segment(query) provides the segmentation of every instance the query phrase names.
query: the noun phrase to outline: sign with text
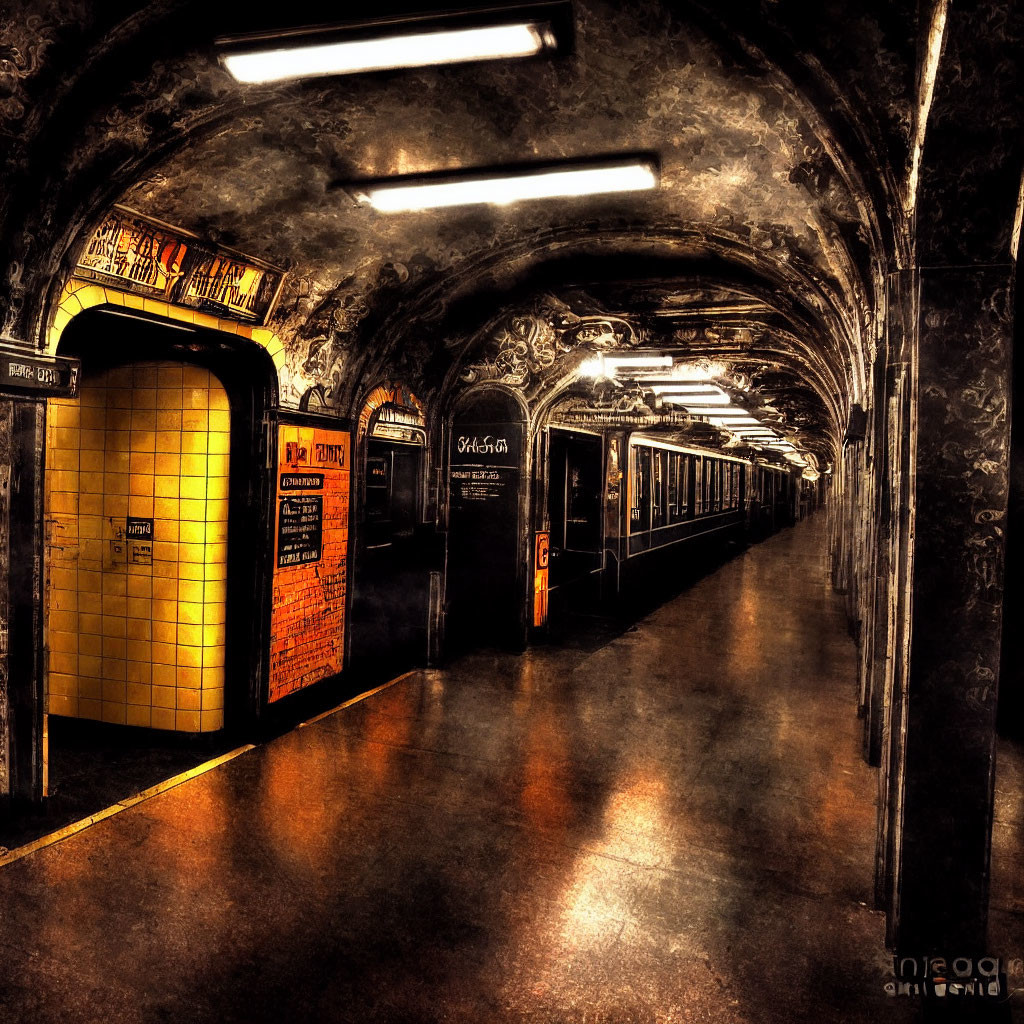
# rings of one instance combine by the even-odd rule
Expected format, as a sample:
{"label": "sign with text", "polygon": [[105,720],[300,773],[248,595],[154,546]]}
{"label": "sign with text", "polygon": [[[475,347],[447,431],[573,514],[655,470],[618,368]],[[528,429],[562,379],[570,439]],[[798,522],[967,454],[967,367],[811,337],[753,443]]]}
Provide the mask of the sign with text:
{"label": "sign with text", "polygon": [[277,552],[277,568],[319,561],[322,553],[322,524],[323,512],[322,495],[290,494],[279,501]]}
{"label": "sign with text", "polygon": [[462,509],[475,504],[501,504],[518,499],[522,437],[522,428],[516,424],[485,424],[454,430],[450,458],[450,504],[453,509]]}
{"label": "sign with text", "polygon": [[534,582],[534,604],[533,625],[538,628],[546,625],[548,620],[548,594],[550,535],[548,531],[538,531],[535,535]]}
{"label": "sign with text", "polygon": [[201,254],[187,276],[179,300],[182,304],[200,308],[211,307],[216,311],[222,310],[241,319],[264,321],[266,311],[275,299],[282,275],[252,263],[228,257],[220,252]]}
{"label": "sign with text", "polygon": [[75,274],[81,278],[103,280],[111,277],[121,289],[163,299],[171,303],[210,311],[215,314],[249,322],[266,323],[279,296],[285,272],[264,262],[200,240],[193,233],[164,224],[124,207],[115,206],[92,236],[78,260]]}
{"label": "sign with text", "polygon": [[48,396],[72,397],[76,396],[81,362],[77,359],[64,357],[57,358],[4,351],[0,353],[0,390],[14,390],[20,392],[33,392]]}
{"label": "sign with text", "polygon": [[128,516],[126,520],[125,536],[130,539],[151,540],[153,539],[154,520],[150,518],[140,518]]}
{"label": "sign with text", "polygon": [[270,650],[269,698],[272,702],[341,671],[343,664],[350,482],[350,438],[349,431],[285,424],[278,427],[278,448],[276,534]]}
{"label": "sign with text", "polygon": [[115,208],[106,218],[91,238],[78,262],[80,268],[122,280],[133,289],[152,295],[165,295],[182,274],[182,265],[190,243],[177,232]]}

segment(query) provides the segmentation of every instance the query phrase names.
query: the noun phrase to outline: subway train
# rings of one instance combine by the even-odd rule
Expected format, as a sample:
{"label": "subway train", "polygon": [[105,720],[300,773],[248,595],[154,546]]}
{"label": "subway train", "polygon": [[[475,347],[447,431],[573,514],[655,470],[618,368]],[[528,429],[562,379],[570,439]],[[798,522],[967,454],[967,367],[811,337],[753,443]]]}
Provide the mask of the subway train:
{"label": "subway train", "polygon": [[671,588],[724,550],[759,540],[817,507],[825,494],[822,480],[809,492],[800,467],[703,447],[682,436],[628,427],[583,428],[552,422],[531,432],[523,415],[516,421],[516,406],[494,395],[475,399],[456,410],[448,433],[446,555],[443,613],[447,653],[483,646],[519,647],[540,639],[574,613],[605,613],[630,609]]}
{"label": "subway train", "polygon": [[692,566],[728,546],[756,541],[793,522],[815,502],[806,500],[797,470],[636,431],[617,431],[600,434],[554,428],[548,430],[548,614],[632,599],[684,565]]}

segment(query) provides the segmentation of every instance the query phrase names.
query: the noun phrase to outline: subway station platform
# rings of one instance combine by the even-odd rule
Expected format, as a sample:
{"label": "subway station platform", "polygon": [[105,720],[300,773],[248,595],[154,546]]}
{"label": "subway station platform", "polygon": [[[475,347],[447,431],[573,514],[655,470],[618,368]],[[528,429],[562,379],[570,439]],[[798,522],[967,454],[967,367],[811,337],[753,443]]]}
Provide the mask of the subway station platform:
{"label": "subway station platform", "polygon": [[415,672],[380,693],[267,744],[0,870],[1,1020],[6,1021],[202,1022],[313,1021],[392,1022],[742,1022],[899,1021],[916,1019],[918,1006],[884,994],[892,964],[884,949],[884,915],[872,909],[876,776],[860,757],[860,725],[854,713],[855,653],[838,600],[825,582],[825,515],[818,515],[737,556],[623,633],[598,646],[535,649],[521,656],[477,652],[443,670]]}

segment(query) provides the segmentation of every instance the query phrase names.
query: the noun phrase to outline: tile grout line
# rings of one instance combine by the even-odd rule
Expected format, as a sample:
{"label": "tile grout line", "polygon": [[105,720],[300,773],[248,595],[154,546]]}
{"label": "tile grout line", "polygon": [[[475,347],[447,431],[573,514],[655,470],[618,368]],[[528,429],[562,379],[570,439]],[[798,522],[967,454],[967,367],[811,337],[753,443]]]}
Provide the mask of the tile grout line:
{"label": "tile grout line", "polygon": [[[0,854],[0,869],[31,854],[63,841],[112,816],[171,790],[218,767],[255,748],[257,744],[249,743],[234,749],[128,797],[88,816],[21,846]],[[359,702],[377,694],[414,674],[417,670],[411,670],[373,689],[361,694],[296,725],[295,730],[320,721]]]}

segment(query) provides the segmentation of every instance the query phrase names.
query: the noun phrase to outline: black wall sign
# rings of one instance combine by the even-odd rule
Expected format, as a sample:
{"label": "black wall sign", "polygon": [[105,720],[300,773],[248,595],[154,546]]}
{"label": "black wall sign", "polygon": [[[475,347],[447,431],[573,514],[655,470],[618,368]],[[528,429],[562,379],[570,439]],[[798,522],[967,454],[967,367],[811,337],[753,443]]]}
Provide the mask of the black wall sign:
{"label": "black wall sign", "polygon": [[306,489],[321,490],[324,485],[324,475],[317,473],[282,473],[280,479],[280,487],[281,491]]}
{"label": "black wall sign", "polygon": [[322,536],[323,496],[318,494],[296,494],[279,499],[278,536],[278,568],[304,564],[319,561],[322,555]]}
{"label": "black wall sign", "polygon": [[148,540],[153,540],[153,532],[154,520],[150,518],[138,518],[129,516],[126,520],[125,536],[127,539]]}
{"label": "black wall sign", "polygon": [[33,392],[48,396],[72,397],[76,395],[80,368],[80,360],[65,357],[57,358],[0,351],[0,390],[14,390],[20,392]]}
{"label": "black wall sign", "polygon": [[494,506],[508,506],[510,510],[517,507],[521,465],[522,429],[520,424],[492,424],[456,425],[453,431],[450,460],[450,507],[454,510],[470,510],[473,506],[488,505],[494,510]]}

